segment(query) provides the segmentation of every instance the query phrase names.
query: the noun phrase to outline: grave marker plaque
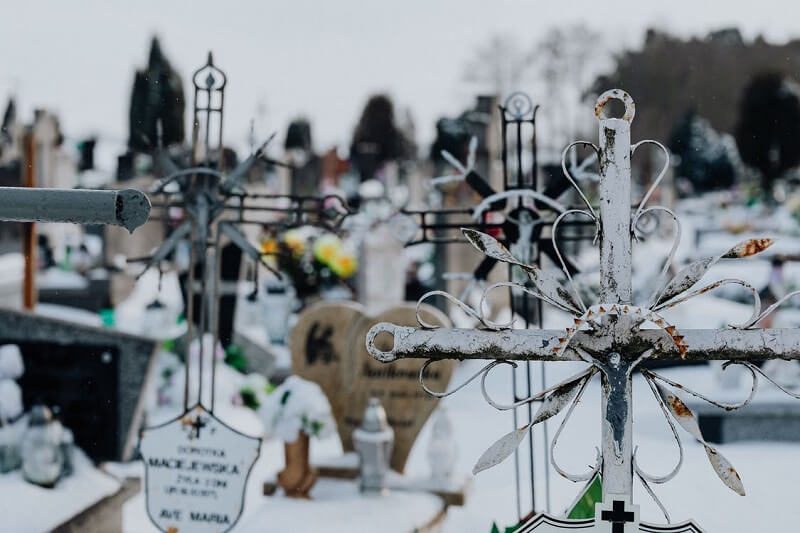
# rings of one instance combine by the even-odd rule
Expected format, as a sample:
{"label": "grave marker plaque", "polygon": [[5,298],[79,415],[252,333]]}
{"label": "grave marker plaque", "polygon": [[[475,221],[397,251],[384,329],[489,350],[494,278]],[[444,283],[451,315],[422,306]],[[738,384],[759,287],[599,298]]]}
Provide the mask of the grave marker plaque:
{"label": "grave marker plaque", "polygon": [[164,533],[193,532],[218,532],[231,530],[243,511],[246,483],[250,472],[259,455],[261,439],[242,434],[226,425],[202,406],[198,405],[172,421],[145,431],[140,446],[145,466],[145,485],[147,512],[152,522]]}
{"label": "grave marker plaque", "polygon": [[639,506],[629,504],[624,497],[613,501],[608,504],[596,503],[595,517],[581,520],[569,520],[557,518],[544,514],[540,514],[533,517],[516,530],[517,533],[555,533],[566,530],[576,530],[588,533],[592,532],[605,533],[703,533],[702,529],[691,521],[665,526],[650,524],[639,521]]}
{"label": "grave marker plaque", "polygon": [[[418,377],[423,362],[406,360],[390,367],[380,364],[369,356],[364,342],[367,331],[376,323],[390,321],[411,325],[417,323],[416,305],[407,304],[391,308],[374,317],[366,315],[363,306],[354,302],[320,302],[302,313],[290,336],[293,372],[320,385],[329,400],[344,451],[353,451],[352,432],[359,426],[370,397],[375,396],[381,400],[395,433],[395,443],[391,463],[393,470],[402,471],[414,441],[439,400],[426,394],[419,388]],[[455,361],[447,361],[426,370],[426,379],[435,387],[446,388],[455,365]],[[423,304],[420,308],[420,315],[425,322],[445,326],[449,324],[448,318],[436,308]]]}

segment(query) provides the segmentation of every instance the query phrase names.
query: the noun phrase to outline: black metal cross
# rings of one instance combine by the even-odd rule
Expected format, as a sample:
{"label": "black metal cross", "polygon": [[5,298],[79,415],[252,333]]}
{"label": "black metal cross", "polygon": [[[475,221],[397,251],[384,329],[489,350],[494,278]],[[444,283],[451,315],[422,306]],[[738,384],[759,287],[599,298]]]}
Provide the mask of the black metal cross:
{"label": "black metal cross", "polygon": [[635,513],[625,510],[625,502],[620,500],[613,500],[612,511],[602,511],[600,520],[612,523],[612,533],[624,533],[626,523],[630,523],[635,522]]}
{"label": "black metal cross", "polygon": [[190,425],[192,428],[193,433],[193,437],[199,439],[200,437],[200,430],[205,427],[206,427],[207,423],[202,416],[198,415]]}

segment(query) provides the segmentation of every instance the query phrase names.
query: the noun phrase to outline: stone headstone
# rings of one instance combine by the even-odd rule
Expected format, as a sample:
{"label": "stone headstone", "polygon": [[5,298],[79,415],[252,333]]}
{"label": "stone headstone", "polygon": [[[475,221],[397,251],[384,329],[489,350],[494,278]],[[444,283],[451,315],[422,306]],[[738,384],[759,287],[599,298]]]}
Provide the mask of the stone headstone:
{"label": "stone headstone", "polygon": [[163,532],[176,533],[180,531],[207,532],[230,531],[243,512],[246,481],[259,454],[261,439],[242,434],[226,425],[198,404],[186,413],[167,423],[144,431],[140,446],[146,472],[145,487],[147,512],[152,522]]}
{"label": "stone headstone", "polygon": [[[378,362],[367,353],[365,340],[367,331],[378,322],[388,322],[400,325],[413,326],[417,324],[415,304],[404,304],[387,310],[374,317],[363,317],[349,332],[349,342],[352,352],[352,363],[345,367],[345,388],[348,394],[343,417],[339,423],[339,431],[345,451],[352,450],[352,433],[361,423],[361,418],[371,397],[377,397],[383,405],[395,434],[395,441],[391,462],[392,469],[402,473],[411,449],[420,431],[438,403],[438,399],[426,393],[419,385],[419,372],[425,360],[409,359],[397,361],[390,365]],[[432,364],[426,371],[425,384],[433,390],[440,391],[446,390],[456,363],[451,360]],[[447,327],[450,322],[446,315],[432,306],[422,305],[421,315],[426,322]]]}
{"label": "stone headstone", "polygon": [[[438,399],[429,395],[419,387],[418,375],[424,361],[408,359],[386,366],[368,356],[365,343],[366,333],[372,325],[384,321],[412,326],[417,325],[415,304],[405,304],[391,308],[375,316],[368,316],[360,304],[353,302],[320,302],[302,312],[290,335],[293,373],[319,384],[329,399],[344,451],[353,451],[352,433],[360,424],[370,397],[375,396],[381,400],[395,433],[395,441],[391,464],[393,469],[401,472],[417,436],[438,403]],[[454,360],[433,364],[426,373],[426,384],[434,390],[446,390],[455,364]],[[422,317],[427,323],[450,325],[447,316],[432,306],[422,305]]]}
{"label": "stone headstone", "polygon": [[0,344],[18,344],[27,370],[20,380],[26,408],[37,402],[59,408],[59,415],[64,425],[72,430],[76,443],[95,461],[130,461],[142,422],[144,407],[142,392],[155,367],[151,364],[156,343],[150,339],[33,314],[2,309],[0,313]]}
{"label": "stone headstone", "polygon": [[392,232],[389,224],[383,223],[373,228],[365,235],[361,254],[360,263],[369,268],[361,268],[359,274],[359,290],[360,300],[370,311],[386,309],[390,306],[401,304],[405,299],[406,267],[403,244]]}
{"label": "stone headstone", "polygon": [[356,302],[326,302],[322,301],[313,305],[302,312],[290,334],[289,340],[292,362],[292,370],[296,375],[316,383],[320,386],[330,402],[333,414],[339,428],[348,402],[348,391],[345,387],[345,373],[352,360],[352,348],[349,344],[349,334],[352,327],[364,317],[364,307]]}

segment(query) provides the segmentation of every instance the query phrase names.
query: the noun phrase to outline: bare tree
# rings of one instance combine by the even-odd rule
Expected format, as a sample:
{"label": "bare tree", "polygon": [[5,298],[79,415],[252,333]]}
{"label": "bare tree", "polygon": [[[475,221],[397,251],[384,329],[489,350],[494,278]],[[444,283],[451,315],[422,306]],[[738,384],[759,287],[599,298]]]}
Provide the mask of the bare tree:
{"label": "bare tree", "polygon": [[502,35],[494,35],[484,44],[475,49],[474,55],[466,62],[464,76],[465,81],[479,85],[481,90],[502,97],[515,90],[519,90],[522,84],[530,79],[533,74],[534,56],[532,52],[524,49],[515,38]]}

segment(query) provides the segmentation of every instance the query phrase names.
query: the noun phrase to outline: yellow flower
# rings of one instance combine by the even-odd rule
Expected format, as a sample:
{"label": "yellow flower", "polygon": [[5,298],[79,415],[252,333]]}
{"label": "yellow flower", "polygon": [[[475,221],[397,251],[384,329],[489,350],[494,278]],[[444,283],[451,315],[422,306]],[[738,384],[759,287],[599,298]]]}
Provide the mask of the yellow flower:
{"label": "yellow flower", "polygon": [[334,256],[329,264],[329,268],[339,277],[345,279],[351,277],[357,272],[358,266],[358,261],[356,255],[350,251],[345,250],[340,248]]}
{"label": "yellow flower", "polygon": [[330,234],[326,234],[317,239],[314,245],[314,255],[317,260],[324,264],[330,266],[331,262],[333,259],[341,249],[341,240],[336,235]]}
{"label": "yellow flower", "polygon": [[272,238],[262,240],[261,245],[261,251],[262,255],[271,255],[275,254],[278,250],[278,244],[276,240]]}
{"label": "yellow flower", "polygon": [[303,236],[297,231],[293,230],[289,230],[284,234],[283,241],[289,248],[295,256],[299,256],[303,254],[305,247],[305,242]]}

